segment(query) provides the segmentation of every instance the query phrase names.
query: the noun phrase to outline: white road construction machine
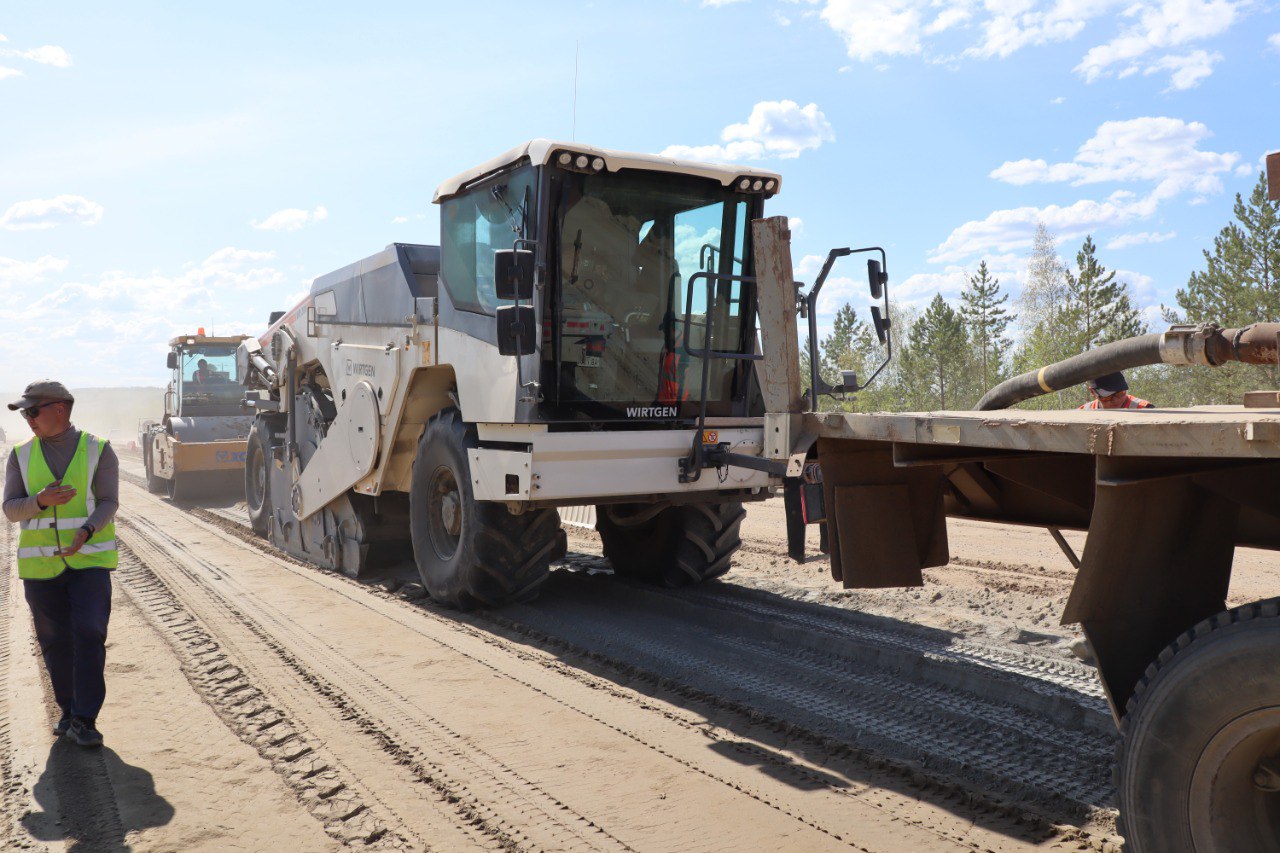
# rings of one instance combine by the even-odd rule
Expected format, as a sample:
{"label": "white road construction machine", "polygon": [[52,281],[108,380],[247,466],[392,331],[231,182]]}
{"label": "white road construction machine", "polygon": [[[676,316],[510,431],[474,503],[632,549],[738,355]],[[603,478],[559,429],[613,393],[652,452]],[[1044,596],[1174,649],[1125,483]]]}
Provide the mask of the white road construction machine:
{"label": "white road construction machine", "polygon": [[[618,574],[675,585],[699,582],[725,573],[738,546],[743,502],[764,499],[779,485],[787,464],[785,449],[766,442],[763,413],[798,410],[798,401],[778,397],[778,372],[797,372],[784,358],[761,359],[771,339],[795,353],[795,305],[785,219],[761,220],[764,201],[781,188],[777,174],[535,139],[441,184],[435,196],[441,215],[440,246],[398,244],[315,280],[308,296],[286,313],[275,314],[261,338],[245,340],[238,355],[247,408],[256,414],[247,449],[246,498],[254,530],[287,552],[350,575],[412,554],[429,595],[450,607],[494,606],[534,595],[566,543],[556,507],[594,505],[606,555]],[[762,245],[772,246],[770,269],[757,272],[753,258]]]}
{"label": "white road construction machine", "polygon": [[173,501],[197,501],[213,495],[232,493],[243,477],[246,441],[253,420],[242,412],[243,387],[235,380],[236,351],[246,335],[224,336],[206,335],[202,327],[197,333],[172,338],[166,364],[172,375],[164,396],[164,414],[160,420],[144,420],[139,427],[139,446],[142,452],[148,488],[155,493],[167,493]]}

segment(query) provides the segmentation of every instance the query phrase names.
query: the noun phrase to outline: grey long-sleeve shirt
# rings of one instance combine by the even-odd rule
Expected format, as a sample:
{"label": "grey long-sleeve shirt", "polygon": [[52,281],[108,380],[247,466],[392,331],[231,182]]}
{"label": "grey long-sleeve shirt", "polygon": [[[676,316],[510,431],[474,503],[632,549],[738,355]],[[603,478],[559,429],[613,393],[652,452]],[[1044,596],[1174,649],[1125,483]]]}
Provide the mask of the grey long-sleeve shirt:
{"label": "grey long-sleeve shirt", "polygon": [[[109,443],[104,444],[95,475],[91,486],[97,503],[88,523],[98,531],[113,518],[119,507],[119,461]],[[3,496],[3,512],[8,521],[16,523],[34,518],[42,512],[34,495],[28,495],[21,474],[16,454],[10,453],[7,465]],[[57,436],[41,440],[40,445],[47,465],[55,477],[63,477],[75,453],[81,433],[73,425]]]}

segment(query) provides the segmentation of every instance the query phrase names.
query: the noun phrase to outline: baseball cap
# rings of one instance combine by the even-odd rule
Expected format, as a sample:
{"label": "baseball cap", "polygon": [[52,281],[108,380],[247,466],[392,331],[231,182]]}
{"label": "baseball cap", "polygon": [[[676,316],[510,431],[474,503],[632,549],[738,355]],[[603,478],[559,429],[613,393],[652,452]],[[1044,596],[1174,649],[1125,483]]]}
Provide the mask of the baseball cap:
{"label": "baseball cap", "polygon": [[64,385],[58,381],[46,379],[33,382],[26,387],[21,398],[8,404],[8,409],[12,411],[31,407],[42,402],[53,402],[57,401],[74,402],[74,398]]}
{"label": "baseball cap", "polygon": [[1123,391],[1127,391],[1129,387],[1122,372],[1113,372],[1087,381],[1088,387],[1094,390],[1101,396],[1108,396]]}

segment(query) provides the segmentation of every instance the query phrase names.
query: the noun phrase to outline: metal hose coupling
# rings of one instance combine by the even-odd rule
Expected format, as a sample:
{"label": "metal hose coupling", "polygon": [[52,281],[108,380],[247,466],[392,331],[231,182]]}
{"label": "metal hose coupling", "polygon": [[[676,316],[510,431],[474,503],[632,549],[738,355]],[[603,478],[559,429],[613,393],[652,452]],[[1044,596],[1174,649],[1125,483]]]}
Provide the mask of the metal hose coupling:
{"label": "metal hose coupling", "polygon": [[1257,365],[1274,365],[1278,363],[1280,323],[1257,323],[1239,328],[1220,329],[1215,323],[1173,325],[1160,336],[1159,353],[1161,361],[1166,364],[1219,366],[1231,361]]}

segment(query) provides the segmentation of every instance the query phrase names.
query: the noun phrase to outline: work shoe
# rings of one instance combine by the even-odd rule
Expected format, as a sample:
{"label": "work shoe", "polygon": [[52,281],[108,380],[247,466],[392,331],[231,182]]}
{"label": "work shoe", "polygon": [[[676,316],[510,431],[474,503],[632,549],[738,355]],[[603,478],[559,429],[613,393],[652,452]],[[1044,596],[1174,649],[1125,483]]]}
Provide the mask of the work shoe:
{"label": "work shoe", "polygon": [[103,737],[95,727],[94,723],[80,718],[74,718],[68,731],[68,736],[81,746],[88,747],[96,747],[103,745]]}
{"label": "work shoe", "polygon": [[53,728],[53,735],[60,737],[67,734],[73,720],[72,714],[67,713],[63,713],[59,720]]}

